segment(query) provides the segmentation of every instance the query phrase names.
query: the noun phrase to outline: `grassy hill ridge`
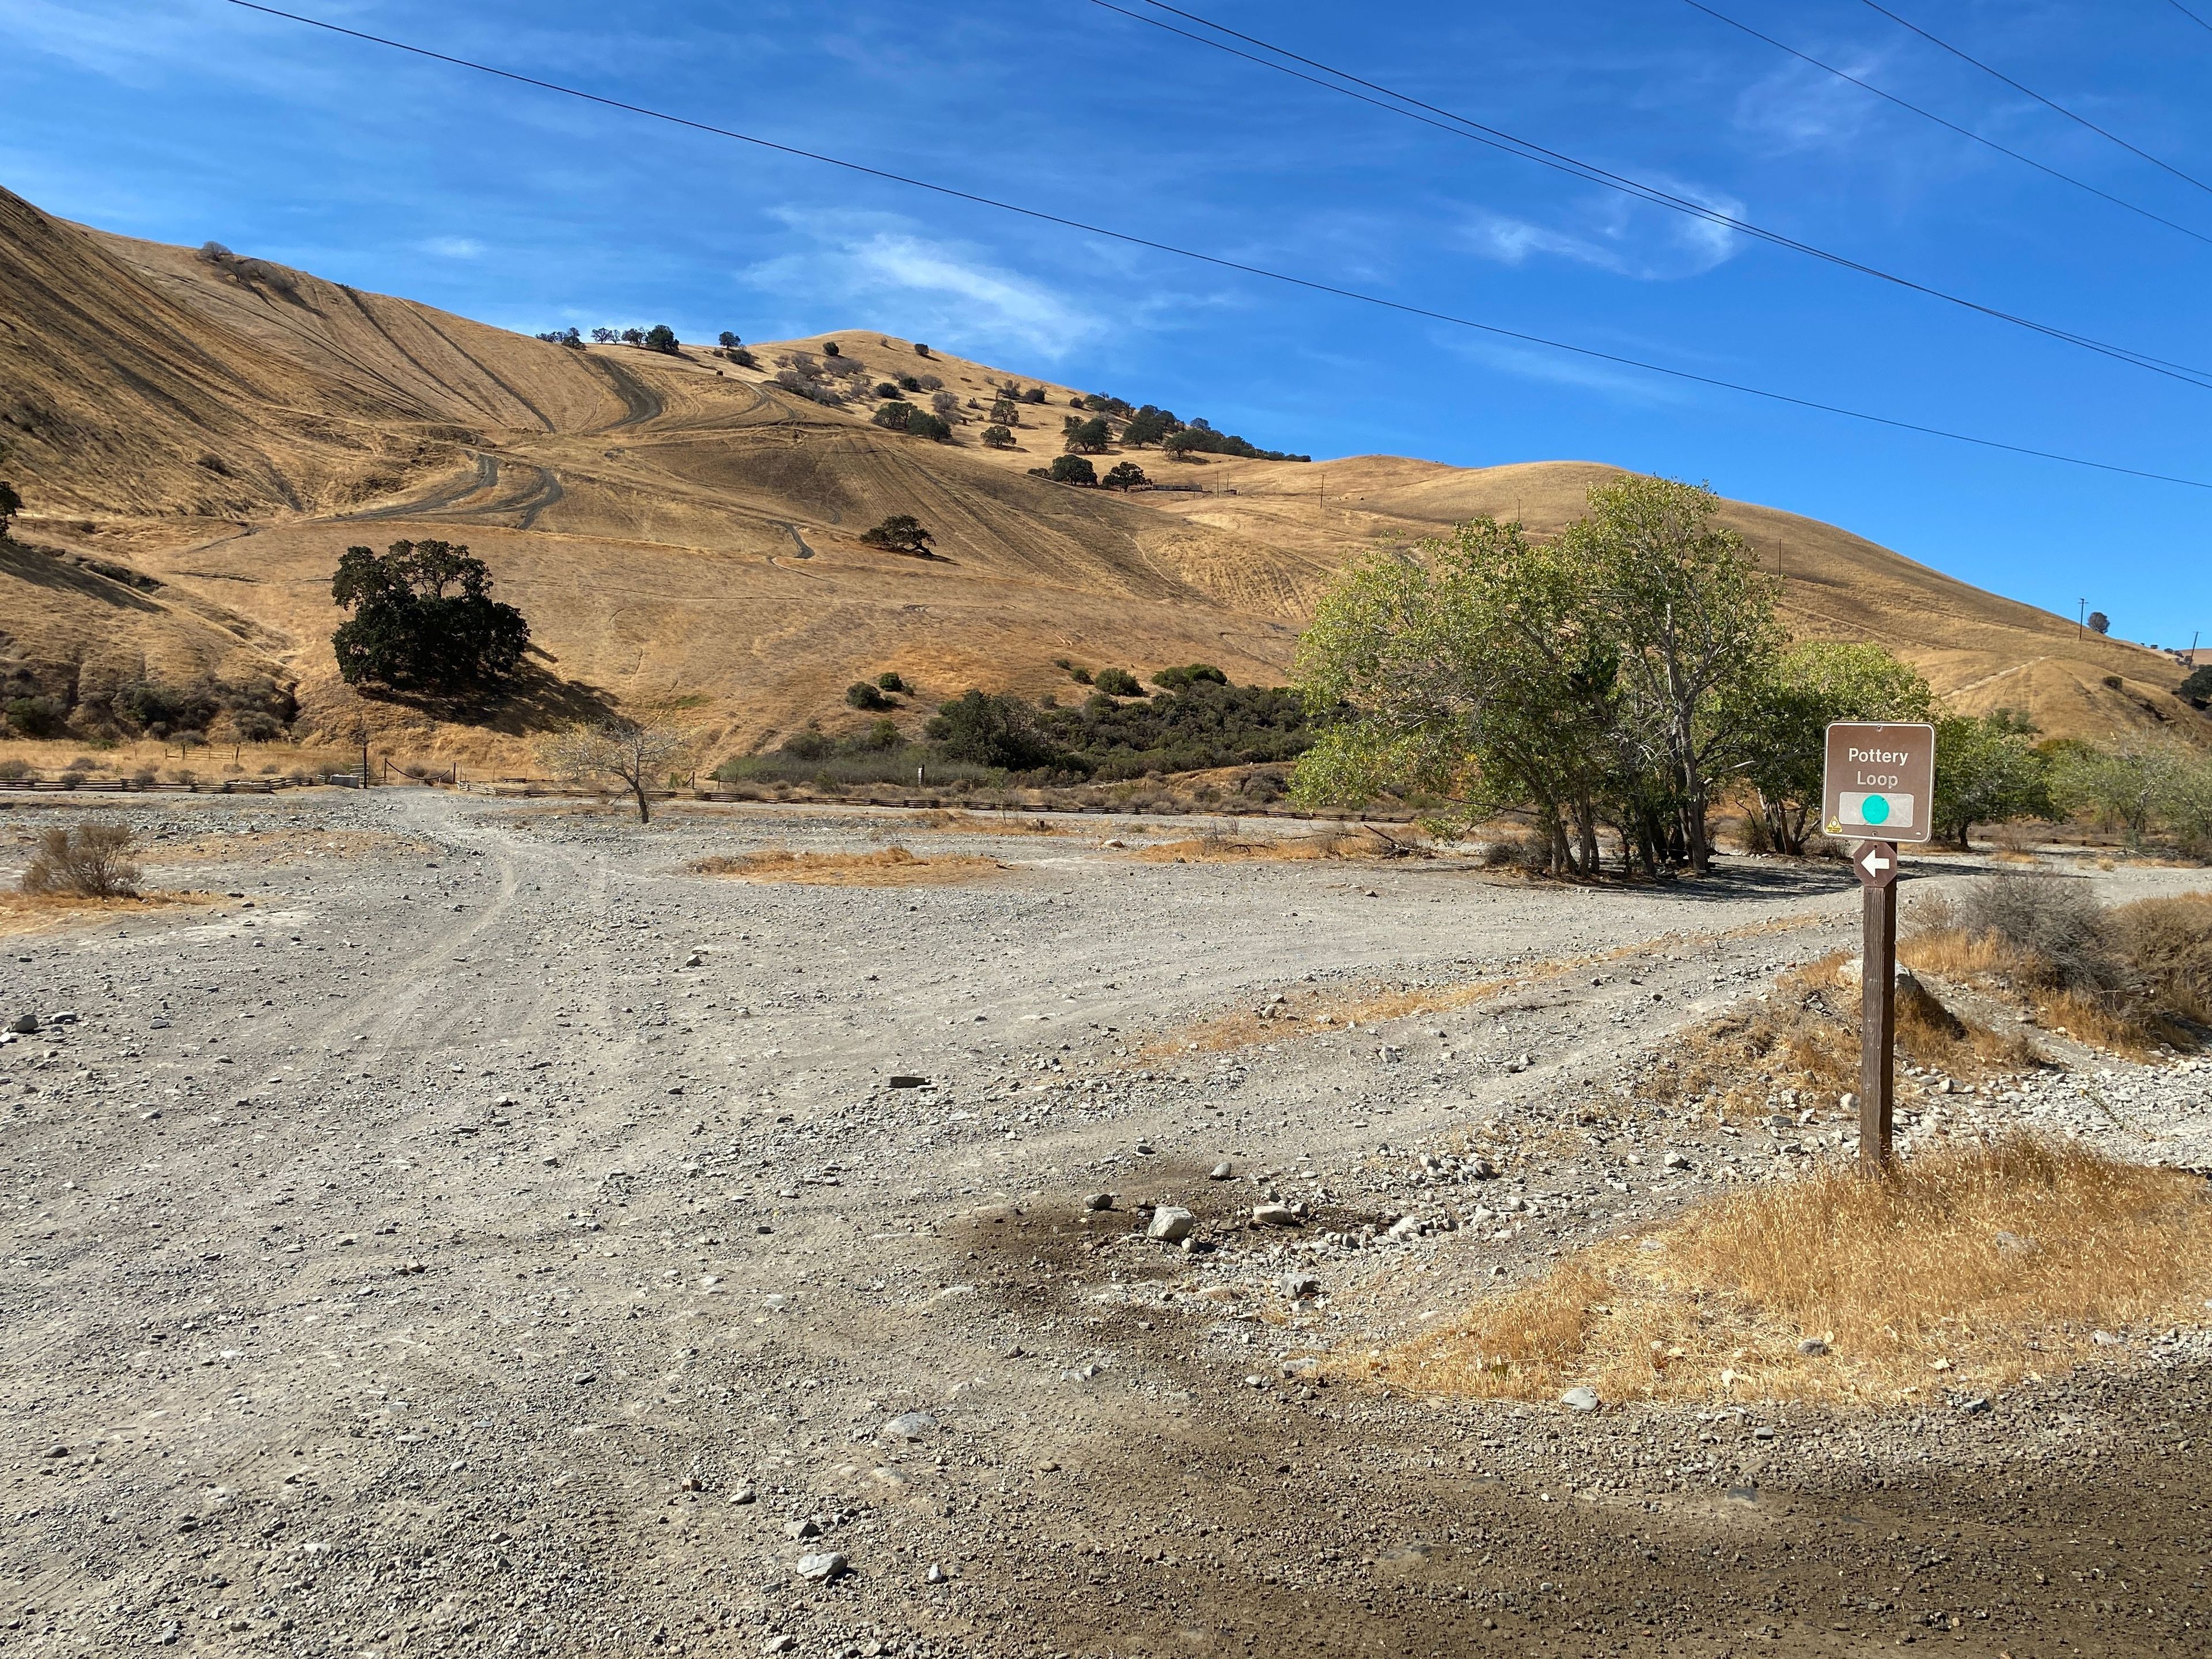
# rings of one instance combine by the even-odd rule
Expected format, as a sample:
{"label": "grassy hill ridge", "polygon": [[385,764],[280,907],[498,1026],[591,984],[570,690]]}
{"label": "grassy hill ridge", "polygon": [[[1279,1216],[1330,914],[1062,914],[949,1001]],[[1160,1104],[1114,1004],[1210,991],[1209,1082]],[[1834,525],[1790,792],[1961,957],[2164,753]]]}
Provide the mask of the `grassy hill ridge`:
{"label": "grassy hill ridge", "polygon": [[[746,751],[817,719],[836,730],[848,682],[895,669],[918,690],[902,720],[971,685],[1036,694],[1067,684],[1053,658],[1137,668],[1210,660],[1242,682],[1279,682],[1314,599],[1347,556],[1489,512],[1550,531],[1574,517],[1600,464],[1547,461],[1474,470],[1378,455],[1303,464],[1133,452],[1152,477],[1200,489],[1133,494],[1073,489],[1029,476],[1058,453],[1073,389],[861,330],[755,347],[751,369],[705,349],[568,349],[263,263],[112,236],[58,221],[0,191],[0,345],[9,352],[0,430],[28,501],[21,538],[132,573],[133,582],[56,582],[48,556],[15,549],[0,567],[0,671],[51,682],[92,674],[209,672],[228,653],[295,680],[307,727],[337,732],[362,713],[422,753],[486,763],[514,758],[533,727],[580,708],[671,696],[690,703],[718,752]],[[1785,614],[1801,633],[1887,642],[1966,707],[2025,706],[2051,731],[2094,735],[2156,725],[2203,732],[2204,718],[2172,697],[2169,660],[1958,582],[1832,526],[1747,503],[1726,512],[1785,582]],[[539,647],[532,689],[483,726],[443,726],[405,708],[362,704],[335,676],[328,574],[345,545],[427,536],[467,541],[532,621]],[[871,424],[875,386],[921,373],[951,397],[951,441],[939,442]],[[823,364],[835,339],[853,398],[835,407],[777,381],[781,360]],[[892,512],[915,513],[934,532],[937,557],[922,561],[866,545],[860,532]],[[1008,382],[1040,389],[1004,451],[979,442],[992,403]]]}

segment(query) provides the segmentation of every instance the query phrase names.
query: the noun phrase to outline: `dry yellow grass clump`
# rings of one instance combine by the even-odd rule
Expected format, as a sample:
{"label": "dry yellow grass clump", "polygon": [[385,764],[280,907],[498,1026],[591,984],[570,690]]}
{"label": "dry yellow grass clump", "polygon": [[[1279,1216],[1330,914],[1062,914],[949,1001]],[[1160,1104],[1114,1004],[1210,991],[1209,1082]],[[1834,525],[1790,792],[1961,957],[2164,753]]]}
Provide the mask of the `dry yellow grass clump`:
{"label": "dry yellow grass clump", "polygon": [[689,867],[698,873],[728,876],[756,882],[854,887],[889,887],[963,884],[988,878],[1008,867],[990,858],[964,854],[937,854],[924,859],[897,845],[869,853],[802,853],[778,848],[734,856],[712,856],[695,860]]}
{"label": "dry yellow grass clump", "polygon": [[2019,1138],[1930,1153],[1884,1181],[1840,1169],[1716,1200],[1639,1238],[1610,1241],[1578,1253],[1538,1283],[1482,1301],[1451,1327],[1336,1367],[1407,1393],[1547,1401],[1571,1385],[1589,1384],[1605,1399],[1790,1399],[1882,1406],[1954,1388],[1982,1391],[2061,1369],[2096,1350],[2092,1334],[2203,1323],[2212,1288],[2212,1189],[2197,1175],[2119,1164],[2079,1146]]}
{"label": "dry yellow grass clump", "polygon": [[[1847,959],[1838,952],[1779,975],[1766,1000],[1735,1009],[1686,1037],[1638,1086],[1641,1097],[1662,1102],[1705,1101],[1724,1116],[1733,1109],[1762,1113],[1771,1093],[1784,1088],[1832,1099],[1857,1087],[1861,987],[1844,976]],[[1897,1050],[1903,1059],[1966,1079],[2019,1073],[2038,1063],[2033,1046],[2017,1031],[2000,1031],[1957,1015],[1917,981],[1900,981],[1897,1002]]]}
{"label": "dry yellow grass clump", "polygon": [[1228,1052],[1291,1038],[1340,1033],[1349,1027],[1455,1012],[1512,992],[1529,989],[1570,974],[1692,944],[1787,933],[1819,922],[1815,914],[1780,917],[1709,933],[1671,933],[1607,951],[1525,965],[1511,975],[1430,987],[1356,985],[1327,990],[1293,989],[1258,1006],[1224,1011],[1170,1030],[1144,1048],[1139,1058],[1153,1059],[1185,1052]]}
{"label": "dry yellow grass clump", "polygon": [[1000,813],[988,816],[958,809],[926,811],[917,815],[915,823],[932,831],[996,836],[1063,836],[1075,833],[1073,826],[1036,815],[1022,816]]}
{"label": "dry yellow grass clump", "polygon": [[1225,830],[1146,846],[1135,851],[1135,857],[1157,862],[1240,862],[1252,860],[1300,861],[1432,856],[1425,842],[1399,839],[1369,825],[1351,829],[1287,836],[1238,836]]}
{"label": "dry yellow grass clump", "polygon": [[0,937],[32,933],[124,915],[134,916],[174,906],[216,904],[222,902],[220,895],[191,892],[148,892],[101,898],[86,897],[66,894],[32,895],[0,889]]}
{"label": "dry yellow grass clump", "polygon": [[[2176,1022],[2212,1024],[2212,895],[2198,894],[2139,901],[2106,910],[2088,900],[2069,896],[2058,881],[2040,878],[2011,878],[2012,911],[2030,910],[2009,932],[1980,923],[1972,907],[1939,903],[1927,908],[1926,922],[1900,940],[1900,958],[1911,967],[2024,1000],[2040,1022],[2099,1047],[2140,1057],[2161,1042],[2181,1048],[2197,1046],[2197,1036]],[[2043,900],[2033,908],[2019,901]]]}

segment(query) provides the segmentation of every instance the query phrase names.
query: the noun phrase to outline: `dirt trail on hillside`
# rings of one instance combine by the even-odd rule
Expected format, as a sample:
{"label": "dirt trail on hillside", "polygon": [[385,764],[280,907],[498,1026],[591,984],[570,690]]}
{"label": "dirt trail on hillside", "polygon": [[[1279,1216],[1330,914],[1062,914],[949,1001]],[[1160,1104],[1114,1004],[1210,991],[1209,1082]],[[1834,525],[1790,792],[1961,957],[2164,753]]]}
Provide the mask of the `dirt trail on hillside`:
{"label": "dirt trail on hillside", "polygon": [[[645,830],[607,810],[399,790],[131,804],[155,881],[245,896],[8,941],[0,1014],[35,1008],[46,1029],[0,1050],[0,1170],[9,1198],[0,1375],[9,1401],[11,1608],[0,1652],[161,1644],[202,1654],[562,1654],[1850,1653],[1917,1638],[1967,1655],[2190,1652],[2212,1614],[2203,1571],[2208,1354],[2200,1338],[2130,1338],[2109,1367],[2005,1395],[1992,1411],[1876,1418],[1786,1409],[1475,1407],[1322,1385],[1301,1356],[1403,1336],[1422,1316],[1781,1161],[1782,1150],[1683,1138],[1691,1169],[1663,1170],[1655,1146],[1577,1127],[1638,1051],[1847,939],[1857,896],[1832,872],[1752,860],[1674,890],[1570,890],[1456,864],[1153,865],[1084,838],[986,837],[890,813],[677,808]],[[1373,1028],[1286,1030],[1245,1049],[1156,1057],[1188,1026],[1289,989],[1443,987],[1510,979],[1515,993]],[[992,855],[1012,867],[989,886],[860,889],[750,885],[690,874],[693,859],[767,849],[862,852],[890,845]],[[1506,1233],[1366,1237],[1441,1200],[1416,1156],[1479,1127],[1520,1137],[1507,1186],[1536,1206]],[[2079,1130],[2185,1162],[2212,1148],[2212,1069],[2112,1067]],[[26,799],[0,813],[0,880],[68,808]],[[1139,1204],[1191,1208],[1192,1251],[1145,1240]],[[1311,1204],[1294,1233],[1255,1228],[1251,1210],[1276,1192]],[[2188,886],[2192,872],[2121,870],[2107,884],[2126,895]],[[1188,836],[1188,824],[1089,825],[1117,839]],[[1286,1300],[1285,1276],[1311,1273],[1320,1295]]]}

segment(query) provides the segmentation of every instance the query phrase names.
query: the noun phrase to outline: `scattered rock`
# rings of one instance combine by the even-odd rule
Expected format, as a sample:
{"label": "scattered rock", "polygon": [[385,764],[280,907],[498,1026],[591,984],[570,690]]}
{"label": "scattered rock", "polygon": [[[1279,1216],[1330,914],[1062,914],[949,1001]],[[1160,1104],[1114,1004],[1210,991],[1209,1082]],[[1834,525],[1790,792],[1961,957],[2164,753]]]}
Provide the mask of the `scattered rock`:
{"label": "scattered rock", "polygon": [[1322,1291],[1322,1283],[1318,1276],[1310,1273],[1294,1272],[1285,1275],[1281,1282],[1282,1291],[1287,1300],[1295,1302],[1319,1296]]}
{"label": "scattered rock", "polygon": [[1566,1390],[1560,1397],[1560,1403],[1573,1411],[1579,1413],[1591,1413],[1598,1410],[1601,1404],[1600,1397],[1595,1389],[1585,1385],[1578,1385]]}
{"label": "scattered rock", "polygon": [[732,1492],[727,1501],[732,1504],[742,1505],[751,1504],[757,1501],[757,1494],[756,1488],[749,1484],[743,1484]]}
{"label": "scattered rock", "polygon": [[1083,1207],[1087,1212],[1109,1212],[1115,1207],[1115,1197],[1111,1193],[1100,1192],[1088,1194],[1084,1200]]}
{"label": "scattered rock", "polygon": [[35,1013],[25,1012],[9,1020],[5,1029],[9,1033],[22,1036],[34,1035],[42,1028]]}
{"label": "scattered rock", "polygon": [[932,1563],[927,1568],[924,1576],[925,1583],[933,1585],[943,1584],[948,1581],[948,1577],[939,1564]]}
{"label": "scattered rock", "polygon": [[846,1556],[837,1552],[823,1552],[800,1556],[794,1570],[799,1577],[816,1582],[827,1583],[842,1576],[850,1567]]}
{"label": "scattered rock", "polygon": [[823,1530],[818,1522],[809,1516],[785,1522],[784,1530],[786,1536],[794,1540],[810,1540],[820,1536]]}
{"label": "scattered rock", "polygon": [[937,1419],[929,1413],[923,1411],[912,1411],[892,1418],[884,1424],[881,1431],[886,1437],[910,1442],[918,1441],[939,1426]]}
{"label": "scattered rock", "polygon": [[1289,1206],[1278,1202],[1259,1204],[1253,1208],[1251,1219],[1255,1225],[1273,1227],[1295,1227],[1301,1224],[1301,1218]]}
{"label": "scattered rock", "polygon": [[1228,1160],[1222,1160],[1215,1164],[1209,1173],[1209,1179],[1215,1181],[1226,1181],[1233,1178],[1234,1171],[1232,1164]]}
{"label": "scattered rock", "polygon": [[1797,1345],[1798,1354],[1808,1357],[1817,1357],[1827,1355],[1830,1351],[1828,1342],[1818,1338],[1808,1338],[1801,1340]]}
{"label": "scattered rock", "polygon": [[1155,1209],[1146,1236],[1153,1240],[1172,1243],[1179,1243],[1190,1237],[1195,1226],[1196,1218],[1190,1210],[1173,1206],[1163,1206]]}
{"label": "scattered rock", "polygon": [[927,1079],[923,1076],[909,1074],[894,1074],[888,1080],[890,1087],[896,1090],[915,1089],[927,1086]]}

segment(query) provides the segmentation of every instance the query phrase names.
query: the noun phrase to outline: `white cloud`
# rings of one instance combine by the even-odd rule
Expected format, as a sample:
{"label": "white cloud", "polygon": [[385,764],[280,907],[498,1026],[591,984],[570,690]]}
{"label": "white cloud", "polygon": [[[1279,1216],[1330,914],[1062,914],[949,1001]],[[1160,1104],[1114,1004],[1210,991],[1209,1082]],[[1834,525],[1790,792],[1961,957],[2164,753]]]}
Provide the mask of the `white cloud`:
{"label": "white cloud", "polygon": [[1688,401],[1689,388],[1660,376],[1560,351],[1498,342],[1454,341],[1449,347],[1459,355],[1517,378],[1598,392],[1617,402],[1640,405],[1677,404]]}
{"label": "white cloud", "polygon": [[757,264],[739,274],[755,287],[809,301],[814,309],[830,304],[860,311],[862,315],[823,321],[876,327],[978,349],[1007,344],[1052,360],[1063,357],[1099,330],[1093,315],[1042,283],[989,264],[969,249],[881,225],[842,236],[823,232],[797,213],[786,212],[785,221],[817,240],[817,246]]}
{"label": "white cloud", "polygon": [[422,252],[440,257],[459,259],[475,259],[486,251],[483,244],[469,237],[441,236],[428,239],[417,245]]}
{"label": "white cloud", "polygon": [[[1739,94],[1734,118],[1738,128],[1757,136],[1766,146],[1796,150],[1839,147],[1856,142],[1881,107],[1873,94],[1837,79],[1813,65],[1794,61],[1774,70]],[[1860,79],[1873,80],[1881,60],[1863,57],[1843,60],[1838,66]]]}
{"label": "white cloud", "polygon": [[[1641,281],[1670,281],[1700,276],[1732,258],[1742,242],[1740,234],[1712,221],[1617,192],[1584,202],[1571,228],[1561,228],[1480,210],[1472,212],[1462,231],[1462,244],[1480,257],[1516,267],[1539,258],[1563,258]],[[1649,180],[1654,186],[1736,219],[1744,216],[1744,204],[1736,199],[1661,177]]]}

